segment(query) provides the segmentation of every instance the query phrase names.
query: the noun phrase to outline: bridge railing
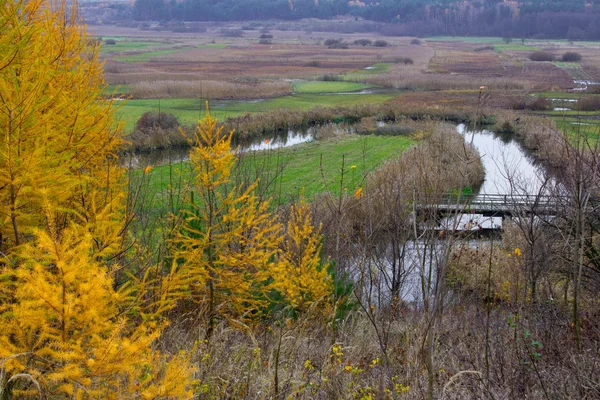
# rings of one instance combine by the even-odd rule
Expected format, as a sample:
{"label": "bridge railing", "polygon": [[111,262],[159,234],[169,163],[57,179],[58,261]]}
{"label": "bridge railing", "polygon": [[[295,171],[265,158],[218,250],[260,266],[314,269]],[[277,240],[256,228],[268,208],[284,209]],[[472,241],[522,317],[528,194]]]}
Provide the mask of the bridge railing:
{"label": "bridge railing", "polygon": [[558,208],[569,199],[565,197],[561,197],[544,195],[522,195],[500,194],[482,194],[458,196],[457,195],[429,196],[419,201],[419,207],[434,207],[446,208],[450,207],[456,209],[463,207],[467,210],[481,208],[491,209],[526,208]]}

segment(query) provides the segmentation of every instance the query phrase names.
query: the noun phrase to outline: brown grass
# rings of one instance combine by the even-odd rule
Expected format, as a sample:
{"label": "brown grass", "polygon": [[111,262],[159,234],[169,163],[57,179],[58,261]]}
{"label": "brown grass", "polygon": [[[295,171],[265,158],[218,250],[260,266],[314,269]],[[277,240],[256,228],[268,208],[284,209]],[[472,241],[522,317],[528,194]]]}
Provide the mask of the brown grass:
{"label": "brown grass", "polygon": [[267,98],[281,96],[292,93],[292,88],[290,82],[278,81],[265,81],[252,83],[202,80],[203,81],[184,81],[167,80],[163,81],[140,82],[133,85],[130,92],[131,97],[148,99],[157,98],[192,98],[196,97],[208,99],[244,99]]}

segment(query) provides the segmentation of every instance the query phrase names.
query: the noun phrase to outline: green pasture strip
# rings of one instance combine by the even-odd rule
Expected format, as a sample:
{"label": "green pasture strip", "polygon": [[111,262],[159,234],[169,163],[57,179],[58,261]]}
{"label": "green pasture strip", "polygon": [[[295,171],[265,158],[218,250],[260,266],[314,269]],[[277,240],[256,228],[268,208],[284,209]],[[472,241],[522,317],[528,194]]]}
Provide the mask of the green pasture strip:
{"label": "green pasture strip", "polygon": [[[228,117],[233,117],[247,113],[254,114],[284,108],[298,110],[307,110],[319,106],[350,106],[360,104],[380,104],[397,96],[399,94],[296,94],[258,101],[224,101],[214,100],[210,101],[211,113],[216,119],[223,120]],[[125,131],[131,131],[143,113],[150,111],[170,113],[175,115],[182,124],[196,123],[204,109],[205,99],[178,99],[138,99],[126,101],[117,111],[117,115],[125,124]]]}
{"label": "green pasture strip", "polygon": [[155,51],[146,52],[117,57],[113,58],[117,61],[132,63],[143,62],[149,62],[157,57],[165,55],[179,52],[187,50],[186,48],[181,48],[179,49],[174,49]]}
{"label": "green pasture strip", "polygon": [[[600,116],[600,111],[590,111],[568,110],[559,110],[555,111],[551,110],[549,111],[532,111],[531,114],[541,114],[556,117],[560,117],[564,116],[571,117],[575,117],[580,116],[585,117],[596,116]],[[568,108],[569,104],[564,104],[564,108]]]}
{"label": "green pasture strip", "polygon": [[499,44],[494,46],[494,48],[497,52],[506,51],[538,51],[539,49],[538,47],[534,46],[525,45],[519,44]]}
{"label": "green pasture strip", "polygon": [[551,98],[558,99],[579,99],[584,95],[580,92],[554,92],[549,91],[545,92],[541,92],[531,93],[537,97],[539,97],[551,99]]}
{"label": "green pasture strip", "polygon": [[600,120],[576,118],[569,118],[553,117],[552,119],[554,120],[559,130],[567,133],[571,137],[575,137],[578,135],[582,135],[588,138],[592,143],[596,143],[600,134]]}
{"label": "green pasture strip", "polygon": [[[357,188],[366,186],[364,177],[387,160],[398,156],[416,142],[410,137],[397,136],[393,137],[348,135],[337,138],[301,144],[287,148],[244,153],[239,165],[242,171],[275,171],[278,166],[283,166],[282,172],[273,182],[265,196],[274,198],[274,203],[283,204],[298,198],[303,190],[307,199],[312,199],[315,194],[330,190],[336,198],[340,193],[354,196]],[[193,178],[189,161],[170,165],[157,166],[144,176],[144,185],[152,200],[145,206],[154,213],[165,212],[164,203],[168,197],[172,182],[189,181]],[[134,176],[138,178],[142,177],[143,171],[135,171]],[[340,187],[343,164],[344,178]]]}
{"label": "green pasture strip", "polygon": [[228,47],[228,44],[220,43],[207,43],[209,44],[205,44],[197,45],[196,48],[203,49],[223,49]]}
{"label": "green pasture strip", "polygon": [[110,84],[103,90],[103,94],[107,94],[110,95],[116,93],[120,93],[118,94],[125,93],[129,93],[131,90],[131,85],[125,84],[118,84],[120,85],[114,84]]}
{"label": "green pasture strip", "polygon": [[293,86],[294,91],[298,93],[334,93],[353,92],[371,88],[372,86],[364,84],[341,81],[303,81],[294,83]]}
{"label": "green pasture strip", "polygon": [[[106,54],[113,53],[130,51],[143,50],[153,46],[164,46],[164,43],[156,42],[141,42],[131,41],[117,40],[115,45],[110,45],[103,43],[99,53]],[[102,39],[106,40],[109,38],[105,37]]]}
{"label": "green pasture strip", "polygon": [[478,43],[502,43],[504,42],[503,38],[499,37],[467,37],[455,36],[457,37],[451,36],[435,36],[433,37],[426,37],[425,39],[429,41],[446,41],[455,42]]}

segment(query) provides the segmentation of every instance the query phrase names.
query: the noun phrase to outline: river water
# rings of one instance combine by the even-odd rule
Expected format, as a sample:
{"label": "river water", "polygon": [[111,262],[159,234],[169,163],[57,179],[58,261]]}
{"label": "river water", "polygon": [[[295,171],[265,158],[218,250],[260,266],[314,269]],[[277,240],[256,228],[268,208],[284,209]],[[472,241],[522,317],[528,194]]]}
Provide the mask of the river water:
{"label": "river water", "polygon": [[[500,135],[488,130],[470,131],[465,124],[459,124],[456,130],[464,136],[467,143],[472,143],[478,150],[486,172],[485,179],[480,188],[475,189],[479,195],[488,194],[526,194],[533,195],[538,193],[544,181],[544,170],[534,162],[533,158],[512,135]],[[421,305],[423,297],[421,276],[434,276],[439,257],[443,257],[445,246],[444,241],[428,245],[422,241],[410,240],[404,244],[404,256],[398,265],[396,262],[396,272],[402,275],[402,282],[399,295],[404,300],[417,306]],[[392,274],[392,263],[386,260],[386,254],[381,254],[374,260],[350,261],[350,274],[356,282],[365,274],[361,272],[361,265],[369,270],[379,264],[378,270],[377,287],[369,296],[378,297],[374,301],[381,304],[390,303],[390,290],[388,283]],[[310,128],[305,130],[291,130],[283,134],[265,136],[239,146],[239,152],[283,148],[314,140],[316,128]],[[182,162],[188,160],[189,149],[169,149],[145,153],[131,154],[129,158],[130,165],[138,168],[153,165]],[[456,226],[463,231],[468,230],[496,228],[502,226],[502,219],[470,214],[460,215],[457,226],[453,220],[446,220],[449,226]],[[448,229],[440,225],[439,230]],[[477,243],[483,243],[480,238]]]}
{"label": "river water", "polygon": [[505,194],[534,195],[538,193],[544,181],[544,171],[542,167],[535,164],[533,156],[522,147],[512,135],[500,135],[488,130],[479,130],[474,132],[468,129],[464,123],[457,126],[457,131],[463,135],[467,143],[472,143],[478,150],[485,169],[485,180],[477,193],[484,194]]}

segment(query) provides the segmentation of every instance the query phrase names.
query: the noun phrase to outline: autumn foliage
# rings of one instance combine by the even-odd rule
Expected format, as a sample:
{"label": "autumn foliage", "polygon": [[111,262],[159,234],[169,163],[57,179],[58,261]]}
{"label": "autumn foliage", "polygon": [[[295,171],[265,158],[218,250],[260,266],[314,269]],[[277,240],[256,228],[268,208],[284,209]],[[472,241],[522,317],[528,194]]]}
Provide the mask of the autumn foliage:
{"label": "autumn foliage", "polygon": [[231,149],[232,132],[225,132],[207,112],[205,119],[199,122],[194,142],[201,143],[190,153],[190,160],[193,166],[195,179],[193,183],[189,211],[181,233],[176,240],[179,250],[177,255],[193,280],[192,297],[204,312],[208,322],[206,335],[210,337],[216,317],[247,320],[266,315],[270,304],[276,299],[281,299],[298,309],[303,309],[316,300],[321,300],[331,293],[331,285],[325,266],[321,264],[319,232],[312,226],[309,207],[303,202],[292,208],[292,217],[285,232],[276,215],[270,210],[268,201],[259,202],[256,192],[256,182],[244,187],[235,186],[230,178],[237,159],[235,149]]}
{"label": "autumn foliage", "polygon": [[124,398],[191,397],[193,370],[186,353],[169,356],[152,349],[165,324],[157,311],[168,309],[171,296],[163,291],[155,300],[145,300],[155,279],[146,275],[117,288],[113,275],[122,268],[117,261],[123,253],[124,193],[122,189],[124,178],[114,154],[121,144],[120,130],[114,122],[112,102],[102,100],[100,94],[104,87],[97,47],[90,47],[85,31],[78,23],[76,1],[71,7],[63,0],[4,1],[0,2],[0,246],[2,257],[0,264],[0,398]]}

